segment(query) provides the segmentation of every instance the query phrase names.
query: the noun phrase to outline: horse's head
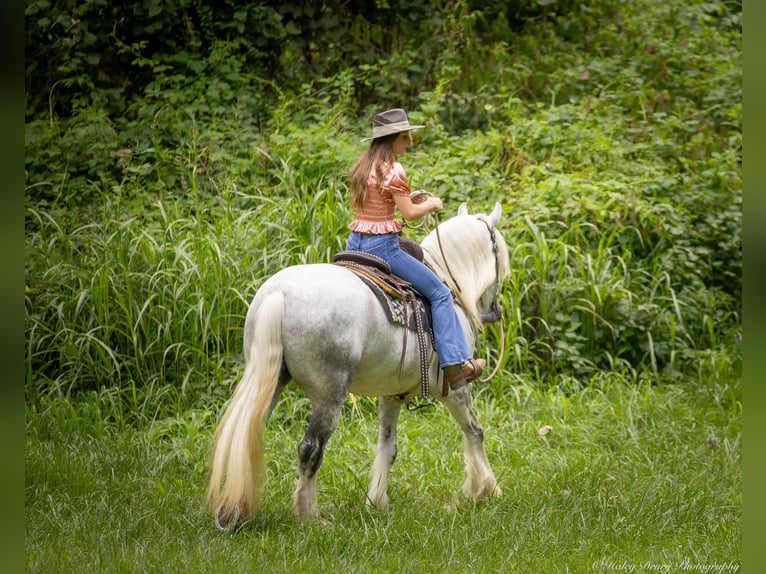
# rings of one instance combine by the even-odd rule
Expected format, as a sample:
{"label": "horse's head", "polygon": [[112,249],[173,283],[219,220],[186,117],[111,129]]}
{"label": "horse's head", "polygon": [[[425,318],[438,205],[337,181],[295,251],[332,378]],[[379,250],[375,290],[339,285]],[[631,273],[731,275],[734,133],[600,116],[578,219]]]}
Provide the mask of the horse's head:
{"label": "horse's head", "polygon": [[510,268],[507,246],[497,227],[502,214],[502,207],[498,202],[490,214],[469,214],[465,202],[459,207],[458,215],[442,223],[423,240],[422,245],[427,260],[447,283],[460,302],[475,329],[480,328],[482,323],[500,320],[501,311],[497,300],[502,282],[508,277]]}

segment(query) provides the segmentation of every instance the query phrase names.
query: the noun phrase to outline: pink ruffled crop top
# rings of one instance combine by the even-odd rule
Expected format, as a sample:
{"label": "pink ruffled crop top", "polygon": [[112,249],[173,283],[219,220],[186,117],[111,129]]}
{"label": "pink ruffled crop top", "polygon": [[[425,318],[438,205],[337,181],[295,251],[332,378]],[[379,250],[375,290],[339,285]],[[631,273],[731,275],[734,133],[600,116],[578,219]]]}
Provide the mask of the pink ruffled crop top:
{"label": "pink ruffled crop top", "polygon": [[352,231],[367,234],[380,234],[397,233],[401,231],[404,226],[395,219],[395,207],[394,195],[410,195],[411,191],[407,183],[405,171],[399,162],[394,162],[392,169],[386,176],[380,191],[377,190],[375,173],[371,173],[368,182],[368,201],[362,209],[356,212],[356,219],[349,224],[348,228]]}

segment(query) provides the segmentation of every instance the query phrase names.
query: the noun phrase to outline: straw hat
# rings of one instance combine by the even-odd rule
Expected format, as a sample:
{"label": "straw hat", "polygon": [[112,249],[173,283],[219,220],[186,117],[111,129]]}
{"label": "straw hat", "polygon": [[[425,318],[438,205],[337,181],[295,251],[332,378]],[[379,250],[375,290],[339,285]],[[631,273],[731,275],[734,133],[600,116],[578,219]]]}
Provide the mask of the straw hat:
{"label": "straw hat", "polygon": [[374,115],[370,117],[373,127],[373,136],[362,139],[362,142],[398,133],[405,132],[426,127],[423,125],[410,125],[406,113],[403,109],[395,108]]}

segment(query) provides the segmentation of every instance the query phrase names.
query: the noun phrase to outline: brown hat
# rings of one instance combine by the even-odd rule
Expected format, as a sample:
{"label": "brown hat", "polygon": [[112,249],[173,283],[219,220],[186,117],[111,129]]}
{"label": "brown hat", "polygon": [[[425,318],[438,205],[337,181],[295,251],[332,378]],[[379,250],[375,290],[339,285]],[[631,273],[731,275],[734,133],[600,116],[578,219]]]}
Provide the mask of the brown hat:
{"label": "brown hat", "polygon": [[379,113],[370,117],[373,127],[373,136],[361,139],[363,142],[381,137],[422,128],[426,126],[420,125],[410,125],[406,113],[403,109],[396,108]]}

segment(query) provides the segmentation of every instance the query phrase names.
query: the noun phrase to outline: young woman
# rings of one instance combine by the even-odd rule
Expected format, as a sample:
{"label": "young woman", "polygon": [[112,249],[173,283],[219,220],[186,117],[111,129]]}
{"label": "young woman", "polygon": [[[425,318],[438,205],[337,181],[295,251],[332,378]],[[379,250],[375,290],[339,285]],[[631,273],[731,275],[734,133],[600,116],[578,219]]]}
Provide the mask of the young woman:
{"label": "young woman", "polygon": [[430,197],[418,203],[413,202],[404,169],[395,157],[404,154],[411,141],[409,131],[425,127],[421,125],[410,125],[405,110],[393,109],[372,116],[373,135],[361,141],[372,140],[370,146],[359,158],[352,169],[351,196],[356,219],[348,226],[351,231],[346,249],[370,253],[388,262],[394,274],[411,283],[431,304],[435,349],[451,389],[455,390],[480,377],[485,364],[484,359],[474,359],[456,314],[451,293],[441,280],[424,264],[400,249],[399,240],[403,226],[394,217],[397,208],[406,221],[418,219],[430,212],[440,212],[443,207],[441,199]]}

